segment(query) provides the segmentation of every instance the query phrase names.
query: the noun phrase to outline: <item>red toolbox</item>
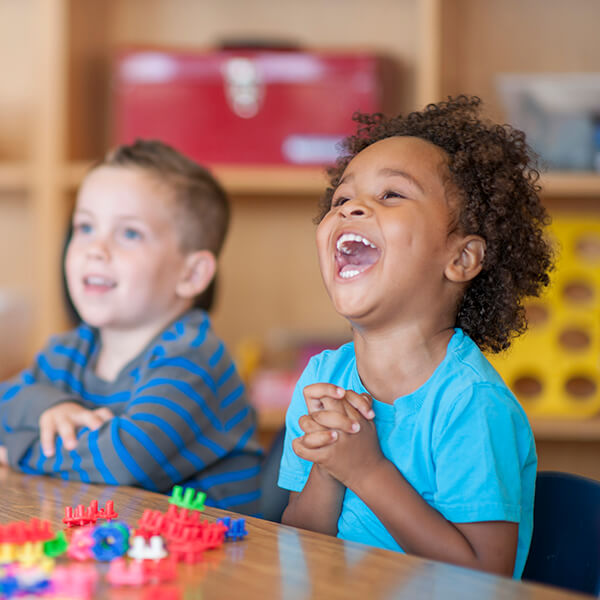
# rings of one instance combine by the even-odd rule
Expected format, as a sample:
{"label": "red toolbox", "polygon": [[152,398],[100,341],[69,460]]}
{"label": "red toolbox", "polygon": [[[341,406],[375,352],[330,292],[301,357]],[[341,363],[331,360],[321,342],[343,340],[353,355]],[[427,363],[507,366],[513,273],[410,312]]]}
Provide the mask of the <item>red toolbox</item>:
{"label": "red toolbox", "polygon": [[294,164],[313,165],[333,162],[337,154],[336,145],[341,138],[356,131],[351,116],[355,111],[374,112],[382,110],[389,68],[384,59],[367,52],[317,52],[271,49],[228,49],[200,52],[153,48],[125,50],[118,55],[113,72],[113,96],[114,142],[129,143],[138,137],[162,139],[203,164]]}

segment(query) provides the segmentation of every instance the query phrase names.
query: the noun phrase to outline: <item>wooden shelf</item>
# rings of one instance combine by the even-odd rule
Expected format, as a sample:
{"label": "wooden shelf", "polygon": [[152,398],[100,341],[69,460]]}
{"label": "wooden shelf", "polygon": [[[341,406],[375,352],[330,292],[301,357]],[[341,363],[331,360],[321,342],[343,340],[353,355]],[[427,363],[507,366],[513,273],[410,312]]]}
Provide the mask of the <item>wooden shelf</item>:
{"label": "wooden shelf", "polygon": [[22,191],[28,188],[30,178],[30,168],[26,163],[18,162],[0,163],[0,192],[11,191]]}
{"label": "wooden shelf", "polygon": [[600,174],[591,172],[553,172],[542,175],[541,179],[542,191],[542,195],[546,197],[559,197],[563,198],[578,197],[598,197],[600,200]]}
{"label": "wooden shelf", "polygon": [[[327,182],[324,167],[270,166],[237,166],[221,165],[210,168],[229,193],[237,195],[266,195],[270,196],[281,195],[320,195],[324,191]],[[543,197],[600,197],[600,174],[588,172],[551,172],[543,175],[541,181]],[[69,164],[62,175],[66,188],[75,189],[91,166],[90,161],[80,161]],[[26,181],[27,168],[10,164],[0,168],[0,186],[5,187],[4,180]]]}
{"label": "wooden shelf", "polygon": [[600,441],[600,418],[580,419],[558,418],[531,418],[530,421],[536,440],[541,441],[560,441],[593,442]]}
{"label": "wooden shelf", "polygon": [[[259,165],[255,166],[240,166],[218,165],[210,169],[231,195],[266,196],[300,196],[304,195],[317,196],[323,193],[326,186],[325,169],[320,167],[268,166]],[[68,165],[63,174],[64,186],[69,189],[76,189],[91,166],[90,161],[78,161]]]}

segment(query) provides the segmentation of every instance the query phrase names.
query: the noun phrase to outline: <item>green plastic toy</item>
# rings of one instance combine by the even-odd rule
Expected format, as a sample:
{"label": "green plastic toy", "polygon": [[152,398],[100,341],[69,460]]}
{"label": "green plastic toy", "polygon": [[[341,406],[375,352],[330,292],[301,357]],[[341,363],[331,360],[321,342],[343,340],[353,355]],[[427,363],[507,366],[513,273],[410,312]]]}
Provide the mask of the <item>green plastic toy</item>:
{"label": "green plastic toy", "polygon": [[43,545],[43,551],[46,556],[51,557],[56,557],[61,555],[67,550],[68,544],[65,535],[64,531],[59,531],[57,535],[51,540],[46,541]]}
{"label": "green plastic toy", "polygon": [[185,509],[202,511],[204,508],[204,503],[207,495],[203,492],[194,490],[193,488],[185,488],[185,492],[181,486],[174,486],[168,503],[170,503]]}

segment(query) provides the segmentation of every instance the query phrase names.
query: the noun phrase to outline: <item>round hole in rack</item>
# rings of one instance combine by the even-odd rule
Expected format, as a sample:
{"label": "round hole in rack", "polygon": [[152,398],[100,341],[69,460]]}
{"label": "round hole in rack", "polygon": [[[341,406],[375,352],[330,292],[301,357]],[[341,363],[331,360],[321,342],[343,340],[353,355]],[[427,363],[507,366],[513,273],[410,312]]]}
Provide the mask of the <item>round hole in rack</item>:
{"label": "round hole in rack", "polygon": [[565,390],[572,399],[579,400],[587,400],[597,392],[597,384],[589,375],[574,375],[567,380],[564,386]]}
{"label": "round hole in rack", "polygon": [[534,375],[521,375],[514,380],[512,386],[513,391],[518,398],[529,401],[533,400],[541,394],[543,390],[543,385],[541,379]]}
{"label": "round hole in rack", "polygon": [[576,253],[584,260],[591,262],[600,262],[600,234],[593,233],[589,233],[580,237],[576,240],[575,247]]}
{"label": "round hole in rack", "polygon": [[563,298],[570,303],[580,305],[590,303],[594,297],[594,290],[587,282],[581,281],[571,281],[564,286],[563,291]]}
{"label": "round hole in rack", "polygon": [[559,343],[566,351],[581,351],[587,349],[590,345],[591,341],[590,336],[586,331],[575,327],[567,327],[560,332],[559,337]]}
{"label": "round hole in rack", "polygon": [[540,303],[528,303],[525,307],[527,322],[532,327],[541,326],[549,320],[549,313],[548,308],[544,305]]}

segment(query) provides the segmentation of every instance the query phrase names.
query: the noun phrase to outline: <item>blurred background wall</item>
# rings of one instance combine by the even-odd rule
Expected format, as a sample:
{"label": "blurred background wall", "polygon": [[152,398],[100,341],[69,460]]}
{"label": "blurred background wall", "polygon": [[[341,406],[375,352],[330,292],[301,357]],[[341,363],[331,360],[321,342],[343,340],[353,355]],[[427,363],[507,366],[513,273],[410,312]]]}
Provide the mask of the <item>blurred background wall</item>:
{"label": "blurred background wall", "polygon": [[[196,0],[0,0],[0,283],[6,302],[1,303],[0,362],[3,377],[21,367],[50,335],[70,326],[61,287],[60,254],[77,187],[91,162],[117,141],[117,63],[121,52],[142,48],[204,55],[214,54],[224,42],[289,48],[319,59],[331,53],[368,55],[384,61],[387,66],[381,101],[386,112],[408,111],[458,93],[480,95],[491,118],[515,122],[525,130],[544,160],[543,199],[557,220],[553,234],[567,250],[553,294],[532,307],[540,315],[523,347],[495,362],[531,415],[543,465],[599,476],[600,427],[599,330],[600,193],[598,117],[600,113],[600,36],[600,4],[595,0],[398,0],[210,1]],[[348,325],[333,312],[321,284],[313,241],[315,208],[325,185],[323,164],[297,164],[283,159],[258,165],[220,161],[209,164],[232,196],[233,224],[222,258],[217,301],[212,314],[215,327],[234,352],[259,407],[263,432],[279,428],[292,381],[311,351],[348,339]],[[341,98],[332,93],[330,103],[337,105]]]}

